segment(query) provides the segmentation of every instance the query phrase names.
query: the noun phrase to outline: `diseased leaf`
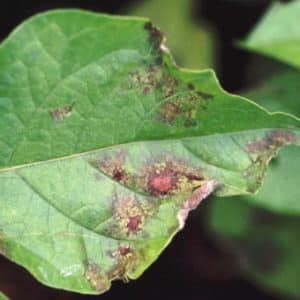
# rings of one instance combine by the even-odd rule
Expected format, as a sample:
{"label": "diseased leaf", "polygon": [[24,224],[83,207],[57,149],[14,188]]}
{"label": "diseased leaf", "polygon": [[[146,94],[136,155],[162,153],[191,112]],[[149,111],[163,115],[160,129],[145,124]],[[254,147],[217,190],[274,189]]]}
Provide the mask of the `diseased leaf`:
{"label": "diseased leaf", "polygon": [[271,6],[271,7],[264,16],[245,41],[241,43],[242,46],[252,51],[260,53],[274,58],[296,67],[300,67],[300,58],[299,54],[300,50],[300,34],[299,30],[300,22],[299,16],[300,12],[300,1],[297,0],[286,3],[277,2]]}
{"label": "diseased leaf", "polygon": [[253,281],[258,285],[274,292],[275,291],[298,298],[300,294],[299,281],[298,275],[300,269],[299,252],[300,248],[299,235],[299,228],[300,222],[299,217],[293,217],[282,214],[275,214],[256,206],[256,204],[249,202],[247,198],[243,197],[234,197],[227,199],[214,198],[212,202],[210,221],[210,227],[212,231],[221,237],[221,241],[225,241],[224,246],[236,256],[245,277]]}
{"label": "diseased leaf", "polygon": [[162,43],[163,39],[159,31],[146,19],[113,17],[75,10],[60,10],[42,14],[30,19],[15,30],[0,48],[0,229],[1,253],[28,269],[37,279],[50,286],[90,294],[102,293],[109,288],[113,279],[136,279],[155,260],[177,231],[182,228],[190,210],[194,209],[204,198],[214,192],[220,196],[253,193],[259,187],[268,162],[284,144],[300,144],[299,119],[281,113],[271,114],[244,98],[228,94],[221,89],[212,71],[191,71],[180,69],[176,66]]}
{"label": "diseased leaf", "polygon": [[[299,147],[287,146],[281,150],[276,160],[272,161],[263,184],[257,195],[230,198],[225,201],[221,199],[212,199],[211,213],[209,218],[211,230],[221,236],[224,243],[240,262],[243,274],[248,278],[263,287],[294,296],[299,298],[300,294],[298,278],[300,267],[298,256],[300,248],[298,234],[300,221],[299,216],[300,195],[298,186],[299,182],[300,158]],[[300,116],[300,108],[298,98],[299,83],[298,85],[299,72],[294,70],[288,70],[274,75],[255,89],[244,94],[255,100],[272,111],[280,110]]]}
{"label": "diseased leaf", "polygon": [[[298,187],[300,164],[300,148],[290,146],[281,150],[277,159],[269,167],[265,181],[257,195],[253,196],[247,196],[248,201],[252,202],[278,212],[299,215],[300,211],[300,192]],[[265,107],[271,111],[282,111],[293,114],[300,117],[300,103],[298,97],[300,85],[299,80],[300,72],[293,70],[288,70],[274,75],[255,89],[248,92],[244,95],[249,97]]]}

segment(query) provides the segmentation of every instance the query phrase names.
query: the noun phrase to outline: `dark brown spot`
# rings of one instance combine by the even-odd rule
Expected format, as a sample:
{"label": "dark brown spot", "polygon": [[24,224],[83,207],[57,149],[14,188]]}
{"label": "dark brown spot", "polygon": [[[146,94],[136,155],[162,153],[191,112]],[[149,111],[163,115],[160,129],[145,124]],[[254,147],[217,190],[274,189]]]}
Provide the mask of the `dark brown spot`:
{"label": "dark brown spot", "polygon": [[124,170],[123,169],[119,170],[120,169],[114,169],[113,172],[113,179],[119,182],[124,181],[124,180],[126,176],[126,174]]}
{"label": "dark brown spot", "polygon": [[150,86],[146,86],[145,88],[144,86],[143,93],[143,94],[147,94],[151,91],[151,87]]}
{"label": "dark brown spot", "polygon": [[74,104],[66,106],[60,108],[56,108],[49,111],[50,114],[52,118],[56,121],[60,121],[70,116],[71,116],[73,109]]}
{"label": "dark brown spot", "polygon": [[117,152],[117,153],[105,156],[97,160],[93,163],[97,169],[106,174],[115,180],[123,184],[125,184],[129,181],[130,177],[129,173],[124,169],[125,157],[125,153],[121,151]]}
{"label": "dark brown spot", "polygon": [[146,22],[148,23],[145,23],[144,28],[148,31],[150,35],[150,39],[153,44],[157,47],[161,47],[159,46],[163,43],[164,37],[161,31],[150,22]]}
{"label": "dark brown spot", "polygon": [[213,95],[207,93],[197,90],[196,92],[198,96],[199,96],[205,100],[211,100],[213,97]]}
{"label": "dark brown spot", "polygon": [[189,90],[194,90],[195,88],[193,84],[192,83],[188,83],[187,86]]}

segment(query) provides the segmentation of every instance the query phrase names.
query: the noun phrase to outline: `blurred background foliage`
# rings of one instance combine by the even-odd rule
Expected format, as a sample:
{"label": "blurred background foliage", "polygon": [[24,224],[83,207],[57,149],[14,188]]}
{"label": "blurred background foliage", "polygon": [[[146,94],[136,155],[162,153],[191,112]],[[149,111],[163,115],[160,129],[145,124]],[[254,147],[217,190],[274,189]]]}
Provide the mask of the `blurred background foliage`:
{"label": "blurred background foliage", "polygon": [[[172,299],[205,299],[210,300],[229,299],[300,299],[300,194],[299,189],[300,151],[295,147],[290,146],[284,148],[277,159],[272,161],[263,186],[257,195],[227,198],[210,198],[192,215],[182,233],[178,235],[159,260],[139,280],[128,285],[115,284],[109,293],[98,297],[102,299],[117,299],[121,296],[133,299],[149,299],[167,292]],[[102,12],[149,17],[167,35],[167,44],[179,66],[189,68],[214,68],[222,84],[227,90],[245,95],[271,111],[284,111],[300,117],[300,106],[299,93],[300,87],[299,70],[268,58],[246,52],[235,46],[235,42],[244,38],[266,10],[274,1],[268,0],[165,0],[95,1],[89,0],[33,1],[10,1],[9,5],[0,3],[0,39],[4,38],[18,23],[37,12],[60,7],[77,7]],[[14,299],[24,299],[24,295],[36,299],[89,299],[93,297],[51,290],[34,281],[25,271],[1,258],[0,263],[0,278],[0,288]]]}

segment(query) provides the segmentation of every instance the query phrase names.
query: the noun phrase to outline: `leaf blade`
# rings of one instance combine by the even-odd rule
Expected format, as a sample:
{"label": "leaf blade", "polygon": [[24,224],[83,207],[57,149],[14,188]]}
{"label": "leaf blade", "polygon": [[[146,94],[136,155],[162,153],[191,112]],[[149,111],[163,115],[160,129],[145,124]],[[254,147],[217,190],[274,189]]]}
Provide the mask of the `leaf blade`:
{"label": "leaf blade", "polygon": [[47,285],[83,293],[101,293],[109,289],[112,280],[138,277],[157,257],[183,225],[189,211],[193,209],[207,196],[216,190],[220,195],[253,193],[259,186],[268,162],[284,144],[299,144],[299,119],[280,113],[272,114],[244,98],[227,94],[220,86],[213,72],[209,70],[197,72],[177,68],[170,55],[162,50],[162,35],[144,19],[112,17],[74,10],[61,10],[39,15],[26,22],[9,37],[0,48],[0,122],[1,127],[0,170],[0,229],[4,255],[27,268],[34,276]]}
{"label": "leaf blade", "polygon": [[300,64],[298,53],[299,53],[300,41],[299,33],[297,29],[299,26],[298,22],[298,17],[300,9],[299,1],[293,1],[289,3],[280,3],[280,2],[273,4],[244,42],[241,42],[241,46],[248,50],[262,54],[271,57],[298,68]]}

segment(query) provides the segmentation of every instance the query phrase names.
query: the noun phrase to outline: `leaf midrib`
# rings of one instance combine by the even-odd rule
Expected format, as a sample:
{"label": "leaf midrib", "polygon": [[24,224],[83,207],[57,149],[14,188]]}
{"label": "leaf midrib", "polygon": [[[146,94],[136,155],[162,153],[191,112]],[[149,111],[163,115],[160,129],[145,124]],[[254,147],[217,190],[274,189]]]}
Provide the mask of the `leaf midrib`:
{"label": "leaf midrib", "polygon": [[[278,130],[283,129],[288,130],[287,128],[281,127],[274,128],[265,128],[253,129],[249,130],[235,131],[223,133],[205,134],[198,136],[192,136],[180,138],[176,138],[154,139],[147,140],[131,141],[122,143],[114,145],[111,145],[101,148],[94,149],[86,151],[80,153],[76,153],[59,157],[51,158],[44,160],[20,164],[13,166],[3,166],[0,170],[0,174],[3,173],[16,170],[23,168],[26,168],[49,163],[62,161],[74,158],[91,154],[112,149],[116,147],[121,147],[127,145],[134,145],[151,142],[160,143],[176,141],[184,142],[184,141],[196,139],[204,137],[217,136],[223,136],[235,134],[245,134],[253,132],[271,130]],[[294,128],[289,130],[291,130],[300,132],[300,128]]]}

